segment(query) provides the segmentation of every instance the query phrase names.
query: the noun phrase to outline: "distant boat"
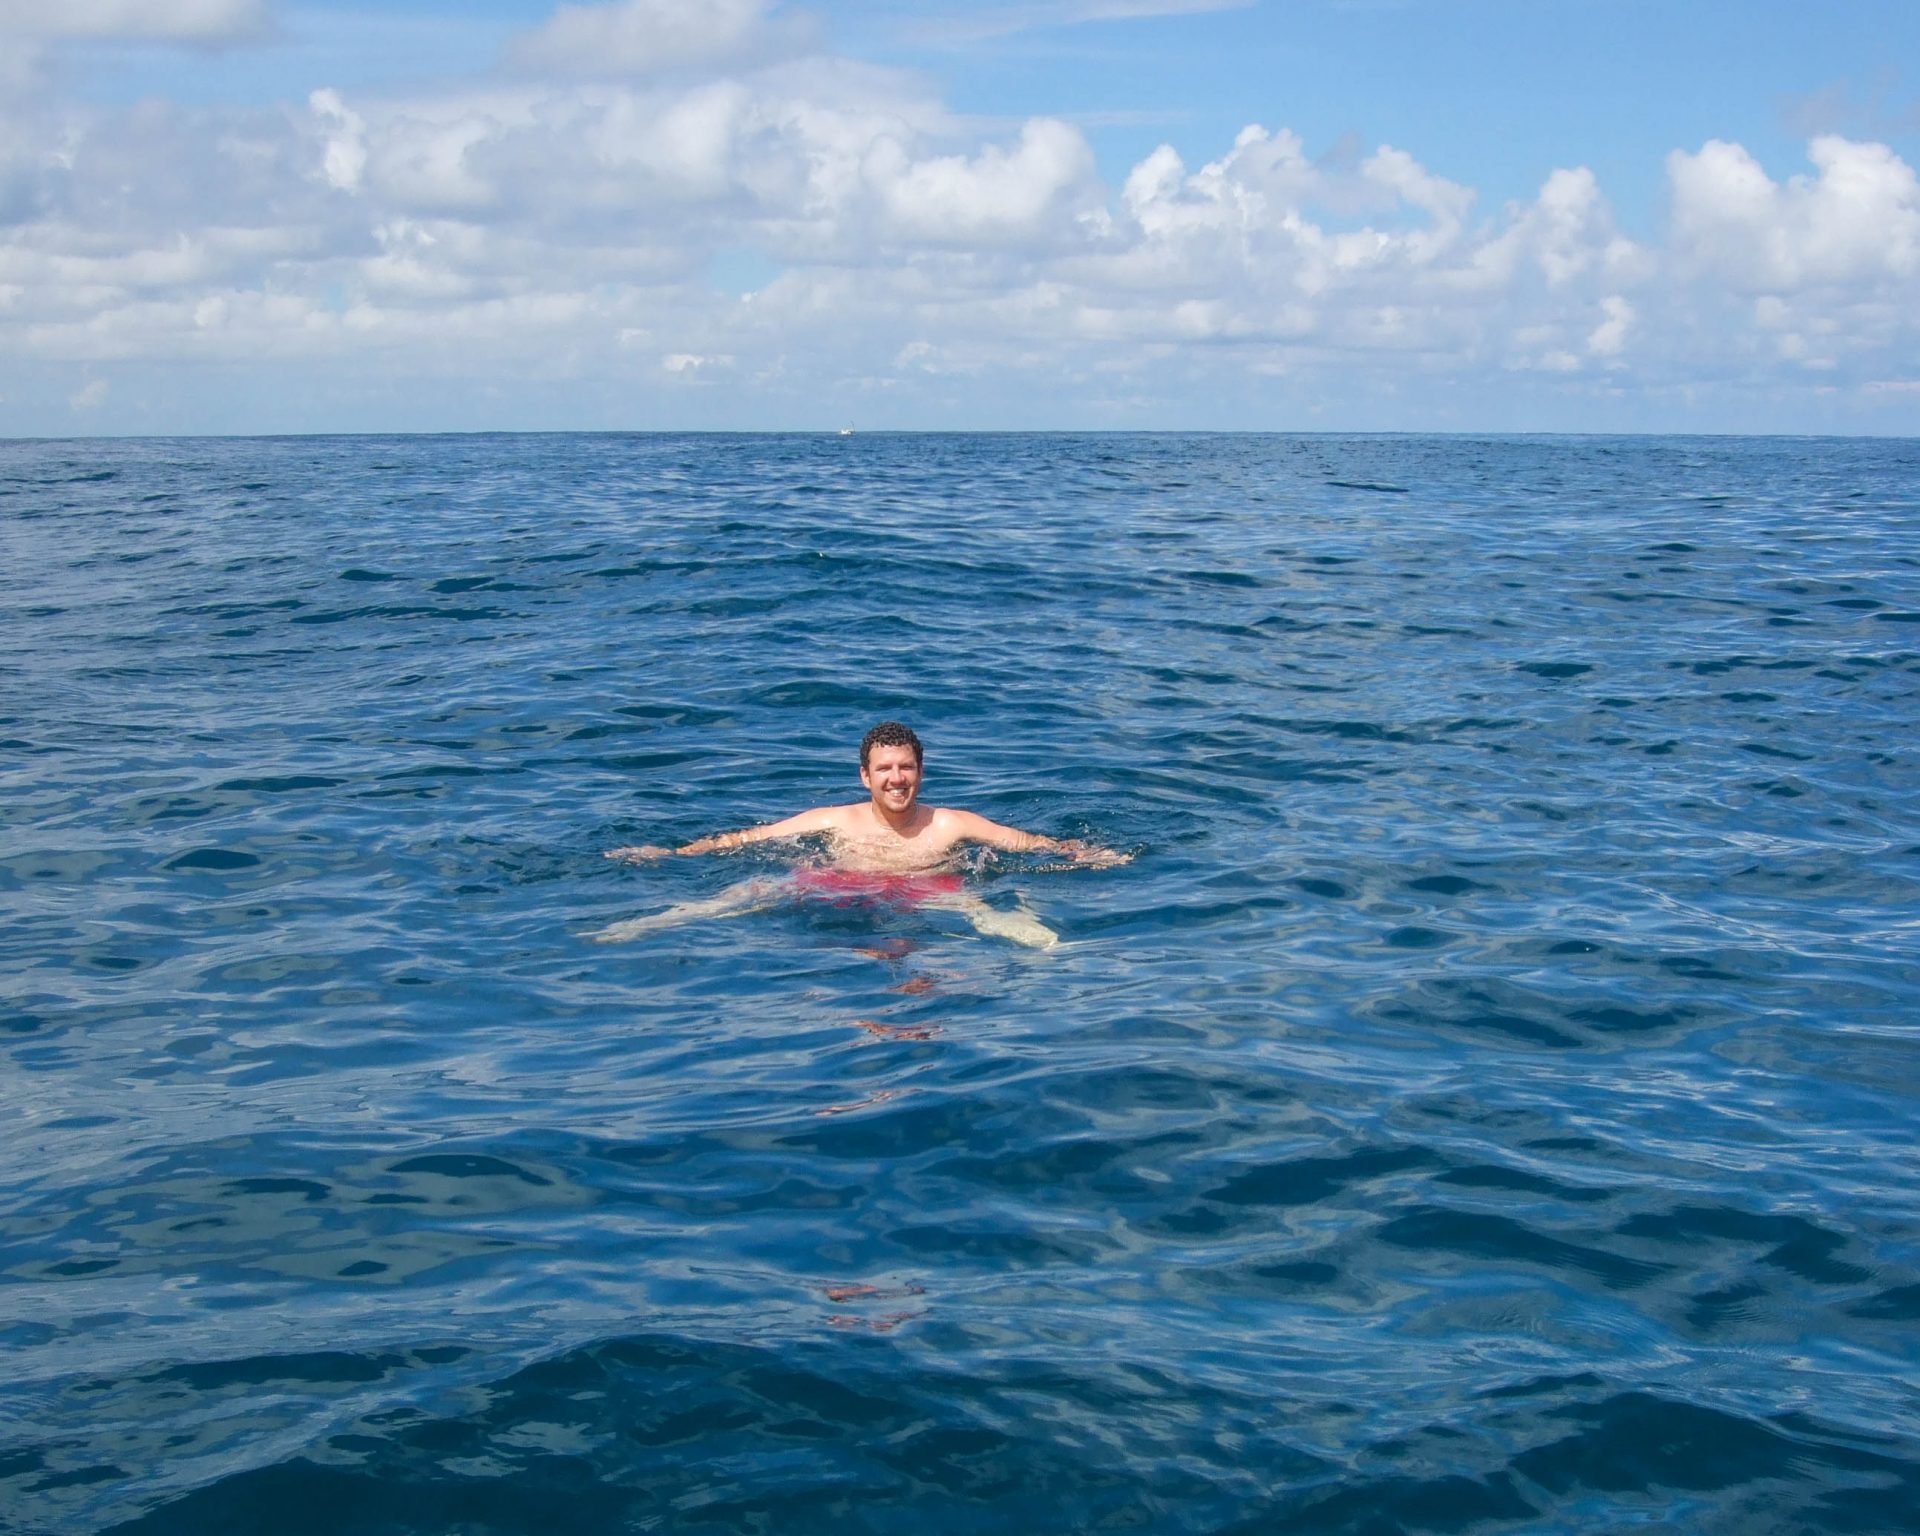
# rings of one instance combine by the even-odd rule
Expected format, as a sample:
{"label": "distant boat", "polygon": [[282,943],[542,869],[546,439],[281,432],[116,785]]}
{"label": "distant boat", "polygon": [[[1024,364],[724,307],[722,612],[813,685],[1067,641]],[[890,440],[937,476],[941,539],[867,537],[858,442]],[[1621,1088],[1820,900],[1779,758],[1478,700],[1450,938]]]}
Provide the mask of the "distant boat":
{"label": "distant boat", "polygon": [[839,429],[838,435],[842,437],[849,437],[855,435],[855,429],[853,425],[849,424]]}

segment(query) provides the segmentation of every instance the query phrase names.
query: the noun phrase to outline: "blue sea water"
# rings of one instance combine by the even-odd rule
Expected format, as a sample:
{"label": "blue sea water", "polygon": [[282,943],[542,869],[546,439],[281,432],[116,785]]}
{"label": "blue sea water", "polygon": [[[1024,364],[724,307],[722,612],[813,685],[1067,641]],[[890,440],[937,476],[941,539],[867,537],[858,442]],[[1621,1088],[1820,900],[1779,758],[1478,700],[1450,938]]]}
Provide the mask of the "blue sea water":
{"label": "blue sea water", "polygon": [[[1890,1532],[1920,1529],[1920,444],[1900,441],[869,435],[493,437],[0,443],[0,1074],[0,1527],[33,1533],[1057,1532]],[[908,719],[928,741],[928,799],[1136,853],[1110,871],[997,855],[968,876],[989,905],[1026,904],[1063,938],[1048,952],[981,937],[954,913],[812,901],[600,945],[592,931],[781,868],[774,850],[628,867],[601,856],[859,796],[854,743],[880,717]]]}

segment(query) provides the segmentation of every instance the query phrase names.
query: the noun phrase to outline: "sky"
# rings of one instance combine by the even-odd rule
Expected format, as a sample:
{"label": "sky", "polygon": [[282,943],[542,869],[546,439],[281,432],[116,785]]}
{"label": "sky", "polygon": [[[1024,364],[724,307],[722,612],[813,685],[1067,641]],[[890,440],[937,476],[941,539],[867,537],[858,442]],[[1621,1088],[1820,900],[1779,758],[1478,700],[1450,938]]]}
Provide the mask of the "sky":
{"label": "sky", "polygon": [[364,0],[0,0],[0,436],[511,430],[1191,430],[1920,434],[1920,5],[1904,0],[1188,0],[581,0]]}

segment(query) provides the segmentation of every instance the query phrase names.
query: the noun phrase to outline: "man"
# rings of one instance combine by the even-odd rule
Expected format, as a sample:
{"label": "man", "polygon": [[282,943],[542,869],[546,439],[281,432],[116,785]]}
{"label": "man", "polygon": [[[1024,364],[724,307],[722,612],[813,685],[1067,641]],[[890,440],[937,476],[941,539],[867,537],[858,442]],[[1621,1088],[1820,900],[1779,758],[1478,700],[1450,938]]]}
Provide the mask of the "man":
{"label": "man", "polygon": [[814,808],[777,822],[700,838],[675,849],[648,844],[611,850],[607,856],[635,861],[720,851],[763,841],[825,836],[830,866],[800,869],[790,881],[750,880],[704,902],[685,903],[658,914],[616,925],[594,936],[605,942],[699,917],[728,915],[767,905],[792,891],[947,908],[964,913],[978,930],[1037,947],[1050,947],[1058,937],[1025,911],[1003,912],[966,893],[961,876],[947,867],[958,848],[971,842],[1014,852],[1059,852],[1078,864],[1102,866],[1124,863],[1129,856],[1076,839],[1054,839],[1002,825],[968,811],[924,806],[918,801],[925,759],[919,737],[907,726],[889,720],[871,729],[861,743],[860,777],[870,796],[866,802]]}

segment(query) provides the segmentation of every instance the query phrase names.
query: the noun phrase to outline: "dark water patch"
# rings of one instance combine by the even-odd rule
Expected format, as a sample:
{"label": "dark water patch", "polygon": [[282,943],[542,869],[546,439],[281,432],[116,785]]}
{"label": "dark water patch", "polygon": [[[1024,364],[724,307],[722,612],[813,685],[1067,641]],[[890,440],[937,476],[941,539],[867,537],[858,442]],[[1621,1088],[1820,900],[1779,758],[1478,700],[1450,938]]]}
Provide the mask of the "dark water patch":
{"label": "dark water patch", "polygon": [[1552,1199],[1582,1203],[1606,1200],[1613,1197],[1614,1191],[1571,1185],[1563,1181],[1506,1167],[1481,1165],[1473,1167],[1450,1169],[1436,1176],[1435,1182],[1467,1188],[1495,1190],[1548,1197]]}
{"label": "dark water patch", "polygon": [[1063,1231],[1053,1234],[1008,1231],[997,1225],[979,1225],[969,1228],[946,1223],[904,1225],[885,1233],[887,1241],[919,1260],[964,1261],[993,1269],[1009,1266],[1025,1269],[1052,1266],[1083,1267],[1097,1262],[1113,1248],[1109,1242]]}
{"label": "dark water patch", "polygon": [[674,768],[700,761],[704,754],[691,750],[637,753],[632,752],[596,757],[596,764],[616,771],[645,773]]}
{"label": "dark water patch", "polygon": [[1853,1316],[1884,1321],[1905,1322],[1920,1320],[1920,1283],[1891,1288],[1866,1299],[1850,1304],[1846,1310]]}
{"label": "dark water patch", "polygon": [[608,580],[624,580],[631,577],[642,576],[689,574],[706,571],[712,568],[708,561],[697,559],[671,561],[646,561],[630,562],[595,570],[586,574]]}
{"label": "dark water patch", "polygon": [[1276,722],[1279,728],[1293,734],[1312,736],[1330,736],[1347,740],[1394,742],[1409,742],[1417,739],[1407,733],[1373,721],[1345,719],[1316,719],[1293,717]]}
{"label": "dark water patch", "polygon": [[58,1277],[77,1277],[95,1275],[117,1268],[120,1262],[116,1257],[99,1259],[62,1261],[47,1266],[45,1273]]}
{"label": "dark water patch", "polygon": [[1910,1483],[1913,1471],[1880,1451],[1850,1445],[1802,1428],[1804,1421],[1787,1417],[1770,1422],[1645,1392],[1629,1392],[1557,1410],[1551,1415],[1575,1426],[1562,1439],[1521,1452],[1513,1461],[1514,1468],[1551,1493],[1567,1494],[1579,1489],[1652,1497],[1672,1491],[1705,1492],[1758,1484],[1778,1489],[1779,1504],[1804,1510],[1806,1496],[1789,1493],[1788,1485],[1828,1479],[1879,1482],[1889,1474]]}
{"label": "dark water patch", "polygon": [[1284,899],[1264,898],[1253,900],[1228,898],[1214,901],[1193,900],[1177,903],[1161,903],[1130,908],[1125,914],[1099,920],[1089,927],[1089,933],[1121,932],[1152,933],[1175,929],[1196,929],[1225,924],[1244,925],[1246,919],[1270,912],[1285,912],[1294,904]]}
{"label": "dark water patch", "polygon": [[1223,1183],[1203,1192],[1205,1199],[1231,1205],[1290,1206],[1312,1204],[1386,1177],[1432,1166],[1436,1160],[1430,1152],[1415,1148],[1368,1148],[1337,1157],[1308,1157],[1244,1169]]}
{"label": "dark water patch", "polygon": [[309,1202],[327,1200],[333,1191],[325,1184],[303,1179],[264,1177],[254,1177],[234,1181],[227,1186],[224,1192],[231,1195],[292,1195]]}
{"label": "dark water patch", "polygon": [[782,612],[788,608],[793,599],[783,595],[770,595],[763,597],[738,595],[728,597],[716,598],[685,604],[684,612],[703,617],[741,617]]}
{"label": "dark water patch", "polygon": [[1801,1217],[1758,1214],[1721,1206],[1685,1206],[1663,1214],[1647,1214],[1631,1218],[1620,1228],[1623,1234],[1671,1243],[1710,1239],[1767,1246],[1769,1251],[1759,1256],[1759,1261],[1817,1284],[1853,1285],[1871,1278],[1867,1269],[1832,1257],[1847,1247],[1847,1239]]}
{"label": "dark water patch", "polygon": [[[1032,1522],[1082,1530],[1188,1507],[1223,1515],[1252,1501],[1189,1465],[1126,1454],[1156,1435],[1167,1388],[1152,1381],[1054,1379],[1016,1368],[972,1381],[979,1406],[929,1372],[895,1368],[891,1354],[849,1349],[843,1359],[637,1337],[565,1352],[493,1384],[475,1406],[454,1413],[373,1415],[331,1436],[318,1455],[295,1455],[237,1472],[113,1528],[124,1533],[252,1531],[267,1511],[323,1510],[333,1530],[530,1530],[549,1527],[559,1506],[571,1531],[610,1532],[646,1527],[666,1514],[689,1529],[843,1530],[851,1509],[884,1503],[943,1523],[962,1511],[966,1525]],[[1011,1434],[995,1401],[1043,1404],[1055,1427],[1038,1436]],[[1275,1445],[1262,1458],[1272,1476],[1311,1477],[1322,1464],[1310,1455]],[[1080,1401],[1095,1385],[1133,1427],[1104,1444],[1093,1403]]]}
{"label": "dark water patch", "polygon": [[687,703],[651,703],[640,702],[613,705],[613,712],[626,717],[674,726],[710,726],[723,723],[729,718],[724,711]]}
{"label": "dark water patch", "polygon": [[1495,1263],[1578,1270],[1591,1275],[1610,1289],[1630,1289],[1646,1284],[1664,1273],[1662,1266],[1637,1261],[1596,1246],[1567,1242],[1510,1217],[1482,1212],[1470,1212],[1438,1206],[1419,1206],[1385,1224],[1377,1234],[1380,1241],[1417,1252],[1426,1264],[1449,1257],[1490,1260]]}
{"label": "dark water patch", "polygon": [[1464,731],[1505,731],[1520,728],[1527,723],[1519,719],[1492,719],[1474,716],[1469,716],[1447,722],[1439,728],[1449,733]]}
{"label": "dark water patch", "polygon": [[1769,1294],[1764,1287],[1748,1282],[1697,1294],[1692,1297],[1686,1316],[1690,1326],[1703,1333],[1752,1323],[1766,1314]]}
{"label": "dark water patch", "polygon": [[931,1165],[930,1175],[1000,1186],[1019,1191],[1067,1186],[1119,1198],[1138,1197],[1152,1190],[1151,1181],[1121,1165],[1130,1159],[1147,1156],[1198,1140],[1197,1135],[1187,1134],[1118,1142],[1096,1139],[1072,1139],[1010,1152],[997,1157],[966,1156]]}
{"label": "dark water patch", "polygon": [[343,1386],[386,1380],[411,1363],[407,1355],[394,1353],[371,1355],[342,1351],[318,1351],[309,1353],[193,1363],[169,1367],[144,1378],[151,1383],[178,1384],[198,1392],[221,1393],[231,1389],[269,1386],[300,1389]]}
{"label": "dark water patch", "polygon": [[1252,1520],[1225,1528],[1233,1536],[1249,1536],[1276,1529],[1317,1533],[1424,1532],[1455,1532],[1537,1516],[1541,1511],[1515,1488],[1513,1479],[1501,1473],[1482,1479],[1444,1473],[1426,1477],[1364,1474],[1350,1486],[1275,1500],[1274,1507]]}
{"label": "dark water patch", "polygon": [[1437,1029],[1493,1044],[1502,1041],[1559,1050],[1580,1046],[1589,1040],[1567,1006],[1534,990],[1510,982],[1457,978],[1424,981],[1366,1006],[1365,1014],[1382,1022],[1420,1032]]}
{"label": "dark water patch", "polygon": [[1656,1033],[1683,1030],[1696,1025],[1702,1020],[1700,1010],[1685,1006],[1662,1008],[1640,1009],[1614,1004],[1573,1008],[1567,1014],[1572,1020],[1604,1035]]}
{"label": "dark water patch", "polygon": [[1382,937],[1382,943],[1390,949],[1424,950],[1436,948],[1454,941],[1458,936],[1443,930],[1416,925],[1401,925],[1390,930]]}
{"label": "dark water patch", "polygon": [[1814,754],[1790,749],[1763,742],[1748,741],[1739,743],[1735,749],[1752,755],[1799,762],[1813,761]]}
{"label": "dark water patch", "polygon": [[488,771],[484,766],[469,764],[441,762],[396,770],[381,776],[383,780],[443,779],[473,778],[484,777]]}
{"label": "dark water patch", "polygon": [[[797,680],[780,683],[757,691],[746,702],[753,706],[789,709],[831,709],[872,711],[887,706],[886,696],[876,690],[851,686],[824,680]],[[890,701],[896,708],[909,702],[902,695]]]}
{"label": "dark water patch", "polygon": [[316,774],[290,774],[286,775],[235,779],[224,781],[215,787],[222,792],[253,792],[271,794],[293,793],[306,790],[332,788],[349,781],[341,778]]}
{"label": "dark water patch", "polygon": [[462,607],[421,604],[392,604],[295,614],[289,622],[305,625],[357,624],[368,619],[429,619],[459,622],[497,621],[506,616],[503,610],[490,607]]}
{"label": "dark water patch", "polygon": [[1180,578],[1184,581],[1198,586],[1256,589],[1263,585],[1259,578],[1244,572],[1228,571],[1188,570],[1180,573]]}
{"label": "dark water patch", "polygon": [[218,847],[206,847],[187,851],[164,862],[161,867],[170,871],[202,871],[216,873],[227,873],[258,868],[262,862],[259,856],[235,849]]}
{"label": "dark water patch", "polygon": [[1340,1271],[1336,1265],[1314,1260],[1250,1265],[1249,1272],[1260,1280],[1274,1285],[1290,1287],[1329,1287],[1339,1279]]}
{"label": "dark water patch", "polygon": [[551,1183],[550,1179],[503,1159],[479,1154],[432,1154],[413,1157],[393,1164],[390,1171],[396,1175],[421,1174],[450,1179],[511,1179],[541,1188]]}
{"label": "dark water patch", "polygon": [[258,601],[234,601],[198,604],[175,611],[179,613],[220,620],[233,620],[280,613],[296,612],[306,606],[303,599],[288,597]]}

